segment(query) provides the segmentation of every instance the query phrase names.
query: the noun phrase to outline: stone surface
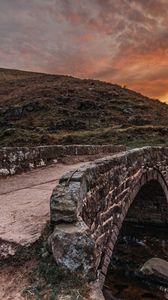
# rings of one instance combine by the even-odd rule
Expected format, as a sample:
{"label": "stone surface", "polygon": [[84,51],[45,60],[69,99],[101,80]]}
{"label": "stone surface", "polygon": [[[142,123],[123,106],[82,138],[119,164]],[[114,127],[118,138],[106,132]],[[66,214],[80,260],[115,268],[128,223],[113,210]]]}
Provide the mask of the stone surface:
{"label": "stone surface", "polygon": [[[68,215],[71,215],[73,206],[73,218],[71,218],[71,226],[75,226],[75,223],[82,219],[89,229],[91,237],[95,246],[91,255],[96,255],[95,266],[97,273],[97,277],[101,279],[103,284],[113,250],[115,244],[123,222],[127,215],[127,220],[133,220],[139,223],[152,223],[167,224],[168,220],[168,148],[154,147],[144,147],[146,148],[135,149],[100,159],[86,166],[79,168],[77,172],[66,174],[61,179],[51,198],[51,220],[53,224],[57,224],[55,230],[60,226],[64,225],[68,226]],[[58,263],[64,262],[64,252]],[[154,189],[150,197],[145,196]],[[59,195],[59,202],[54,195]],[[82,253],[77,259],[82,260]],[[62,201],[61,210],[60,215],[60,204]]]}
{"label": "stone surface", "polygon": [[154,275],[160,277],[166,278],[168,282],[168,262],[162,259],[153,257],[155,258],[152,258],[146,262],[145,263],[141,268],[140,271],[145,275]]}
{"label": "stone surface", "polygon": [[[140,223],[146,222],[168,223],[168,148],[152,147],[144,147],[146,148],[136,149],[116,154],[96,161],[83,167],[75,166],[75,170],[62,177],[58,185],[53,191],[51,198],[51,219],[54,229],[49,241],[51,247],[57,263],[64,268],[71,269],[90,279],[99,278],[100,285],[103,285],[104,280],[113,249],[124,220],[126,216],[131,219],[133,215]],[[58,184],[58,173],[55,173],[51,179],[51,168],[48,174],[47,181],[41,169],[38,170],[40,175],[38,181],[36,176],[32,176],[32,172],[28,180],[31,186],[25,186],[24,176],[21,175],[22,180],[13,185],[11,177],[0,181],[1,187],[1,226],[0,231],[1,237],[9,241],[13,240],[18,241],[23,244],[31,237],[31,241],[36,240],[41,232],[41,226],[45,223],[49,216],[49,212],[48,197],[54,186]],[[155,186],[156,189],[150,201],[143,201],[144,192],[145,193]],[[5,182],[9,182],[6,190],[5,188]],[[132,208],[132,214],[129,214],[129,208]],[[42,175],[44,180],[40,180]],[[150,211],[151,218],[148,217]],[[142,188],[146,185],[145,189]],[[5,248],[3,250],[5,254]]]}
{"label": "stone surface", "polygon": [[94,242],[91,238],[89,234],[87,226],[83,222],[73,225],[61,224],[56,226],[53,233],[49,238],[49,244],[52,249],[53,254],[57,265],[64,269],[66,269],[72,272],[76,272],[82,275],[89,280],[95,280],[96,277],[95,266],[94,248],[95,248]]}
{"label": "stone surface", "polygon": [[12,175],[23,171],[48,165],[52,163],[56,163],[58,159],[69,156],[77,156],[103,154],[111,153],[111,154],[125,150],[125,146],[105,145],[99,146],[101,145],[69,145],[65,146],[61,145],[54,145],[50,146],[26,147],[5,147],[0,149],[0,178],[8,175]]}
{"label": "stone surface", "polygon": [[78,182],[72,182],[71,184],[67,186],[66,184],[59,185],[53,192],[50,200],[51,204],[52,221],[59,222],[72,222],[77,221],[77,210],[78,200],[80,196],[80,183]]}

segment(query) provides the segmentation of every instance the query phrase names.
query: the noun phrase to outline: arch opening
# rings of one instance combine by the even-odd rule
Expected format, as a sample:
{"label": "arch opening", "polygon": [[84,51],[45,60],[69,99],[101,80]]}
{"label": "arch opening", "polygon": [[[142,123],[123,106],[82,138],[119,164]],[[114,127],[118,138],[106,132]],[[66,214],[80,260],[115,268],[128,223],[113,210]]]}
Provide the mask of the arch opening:
{"label": "arch opening", "polygon": [[166,196],[162,186],[157,180],[150,180],[144,184],[136,195],[127,213],[116,241],[107,273],[103,291],[106,300],[115,299],[137,299],[137,295],[139,295],[139,299],[163,299],[163,292],[159,291],[158,283],[152,286],[151,282],[143,281],[144,277],[137,277],[140,267],[151,258],[156,256],[163,259],[168,260],[168,240],[167,233],[168,211],[168,204]]}
{"label": "arch opening", "polygon": [[129,209],[125,219],[124,222],[140,223],[149,224],[163,224],[167,223],[168,215],[167,211],[168,209],[168,205],[165,193],[160,183],[156,180],[150,180],[142,186],[137,194],[134,199]]}

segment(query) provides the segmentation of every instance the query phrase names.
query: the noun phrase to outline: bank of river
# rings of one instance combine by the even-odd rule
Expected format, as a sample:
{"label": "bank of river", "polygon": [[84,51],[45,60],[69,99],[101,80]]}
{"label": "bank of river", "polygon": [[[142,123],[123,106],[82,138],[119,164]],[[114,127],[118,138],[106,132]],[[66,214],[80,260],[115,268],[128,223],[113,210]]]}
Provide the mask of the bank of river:
{"label": "bank of river", "polygon": [[130,300],[146,300],[155,299],[162,300],[167,299],[163,291],[159,291],[159,287],[163,285],[166,287],[168,288],[168,281],[166,286],[166,282],[158,282],[155,277],[148,281],[146,277],[140,276],[138,271],[146,261],[153,257],[158,257],[164,259],[168,261],[168,232],[167,227],[149,226],[136,226],[131,224],[125,223],[123,226],[122,231],[115,247],[114,252],[106,279],[105,285],[107,288],[106,292],[107,292],[106,300],[111,300],[110,294],[114,296],[119,299]]}

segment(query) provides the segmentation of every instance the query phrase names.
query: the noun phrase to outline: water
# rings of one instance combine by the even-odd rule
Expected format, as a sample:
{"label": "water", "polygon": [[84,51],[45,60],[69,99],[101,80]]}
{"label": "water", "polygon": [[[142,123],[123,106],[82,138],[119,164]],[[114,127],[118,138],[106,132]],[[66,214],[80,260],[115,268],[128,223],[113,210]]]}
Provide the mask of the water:
{"label": "water", "polygon": [[160,227],[148,225],[144,226],[140,226],[132,225],[128,223],[124,223],[122,230],[114,250],[113,255],[105,283],[106,291],[107,297],[106,295],[106,300],[111,300],[110,294],[118,299],[135,300],[145,300],[156,299],[161,300],[166,299],[165,294],[161,291],[159,291],[159,286],[163,283],[161,282],[151,281],[147,280],[142,277],[137,276],[137,272],[142,265],[148,260],[153,257],[158,257],[164,259],[168,261],[168,240],[167,227]]}

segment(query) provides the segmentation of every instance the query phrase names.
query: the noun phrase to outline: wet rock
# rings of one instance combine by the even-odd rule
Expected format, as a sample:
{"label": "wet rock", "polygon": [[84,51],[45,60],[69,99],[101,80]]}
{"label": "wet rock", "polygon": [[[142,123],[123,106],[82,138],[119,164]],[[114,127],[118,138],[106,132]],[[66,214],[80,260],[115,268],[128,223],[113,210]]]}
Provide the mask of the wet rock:
{"label": "wet rock", "polygon": [[162,259],[158,258],[153,258],[149,260],[141,267],[139,274],[137,274],[139,278],[141,281],[142,282],[151,289],[153,290],[160,291],[164,293],[164,297],[167,297],[168,295],[168,262]]}
{"label": "wet rock", "polygon": [[166,278],[168,281],[168,262],[162,259],[158,258],[152,258],[146,262],[145,263],[141,268],[140,271],[145,275],[154,275],[159,277]]}

